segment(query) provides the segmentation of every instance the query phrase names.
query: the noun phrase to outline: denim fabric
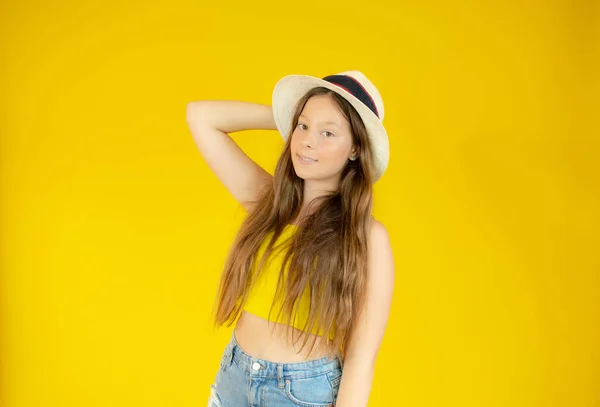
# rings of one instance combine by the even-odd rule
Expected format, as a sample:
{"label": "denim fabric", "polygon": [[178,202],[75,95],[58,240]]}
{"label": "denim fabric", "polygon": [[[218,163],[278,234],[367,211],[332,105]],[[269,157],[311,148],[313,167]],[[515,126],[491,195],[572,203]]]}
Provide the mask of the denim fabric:
{"label": "denim fabric", "polygon": [[214,383],[212,384],[208,407],[331,407],[335,405],[342,375],[342,364],[339,358],[323,358],[294,363],[276,363],[261,359],[255,358],[244,352],[237,342],[234,333],[224,351]]}

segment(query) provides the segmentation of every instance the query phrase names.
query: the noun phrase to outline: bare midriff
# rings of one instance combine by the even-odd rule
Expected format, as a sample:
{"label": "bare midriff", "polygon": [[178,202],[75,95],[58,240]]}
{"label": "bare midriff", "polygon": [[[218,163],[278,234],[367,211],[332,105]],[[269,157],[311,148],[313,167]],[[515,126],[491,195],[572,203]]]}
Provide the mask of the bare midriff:
{"label": "bare midriff", "polygon": [[[327,343],[326,338],[312,334],[308,334],[308,339],[303,349],[302,345],[306,337],[301,335],[302,331],[286,325],[270,321],[245,311],[243,311],[235,326],[235,337],[241,348],[253,357],[277,363],[294,363],[317,359],[331,355],[339,355],[332,343]],[[309,353],[315,339],[314,349]],[[286,341],[286,331],[288,337]]]}

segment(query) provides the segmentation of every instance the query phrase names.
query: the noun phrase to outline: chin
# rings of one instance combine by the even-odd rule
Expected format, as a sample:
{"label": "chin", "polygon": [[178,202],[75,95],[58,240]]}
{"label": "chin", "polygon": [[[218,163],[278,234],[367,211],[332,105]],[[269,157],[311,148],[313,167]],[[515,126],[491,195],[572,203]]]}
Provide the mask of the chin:
{"label": "chin", "polygon": [[328,179],[329,177],[325,176],[321,173],[314,172],[310,171],[306,171],[305,169],[300,168],[300,171],[295,171],[297,177],[305,181],[323,181]]}
{"label": "chin", "polygon": [[298,169],[297,167],[294,167],[294,171],[297,177],[302,178],[300,179],[307,180],[311,179],[315,176],[313,174],[312,176],[309,172],[302,168]]}
{"label": "chin", "polygon": [[307,179],[311,179],[315,177],[315,173],[309,169],[305,168],[300,165],[296,165],[294,162],[293,166],[295,174],[300,178],[307,180]]}

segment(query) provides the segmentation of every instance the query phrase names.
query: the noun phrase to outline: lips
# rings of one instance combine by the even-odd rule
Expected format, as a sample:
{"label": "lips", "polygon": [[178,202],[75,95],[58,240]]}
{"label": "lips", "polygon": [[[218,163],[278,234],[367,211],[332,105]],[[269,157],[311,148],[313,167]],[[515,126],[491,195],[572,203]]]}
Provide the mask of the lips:
{"label": "lips", "polygon": [[309,163],[310,162],[316,162],[319,161],[311,157],[305,156],[298,154],[297,155],[297,156],[301,161]]}

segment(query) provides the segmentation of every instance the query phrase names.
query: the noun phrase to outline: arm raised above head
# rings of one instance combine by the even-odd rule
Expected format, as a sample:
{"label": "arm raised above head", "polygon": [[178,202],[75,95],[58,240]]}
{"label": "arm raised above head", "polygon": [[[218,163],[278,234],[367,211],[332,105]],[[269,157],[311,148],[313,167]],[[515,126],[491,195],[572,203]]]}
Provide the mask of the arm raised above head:
{"label": "arm raised above head", "polygon": [[228,134],[245,130],[276,130],[271,107],[267,105],[233,100],[201,100],[188,103],[186,109],[186,120],[195,143],[202,156],[213,172],[225,187],[242,206],[248,211],[256,200],[261,189],[268,183],[272,183],[272,176],[245,153]]}

